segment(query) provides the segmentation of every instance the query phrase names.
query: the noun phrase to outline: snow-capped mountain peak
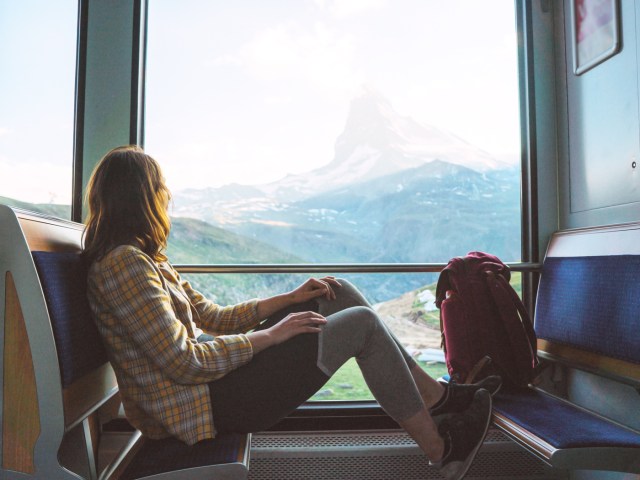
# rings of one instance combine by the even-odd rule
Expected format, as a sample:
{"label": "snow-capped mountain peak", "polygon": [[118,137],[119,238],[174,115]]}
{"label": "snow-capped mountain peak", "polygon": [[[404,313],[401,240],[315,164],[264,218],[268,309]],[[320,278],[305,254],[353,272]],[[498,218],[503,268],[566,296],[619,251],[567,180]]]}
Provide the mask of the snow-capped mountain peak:
{"label": "snow-capped mountain peak", "polygon": [[399,115],[384,96],[367,88],[361,95],[353,99],[343,132],[336,140],[334,159],[325,166],[303,174],[288,176],[279,181],[259,187],[266,193],[273,195],[285,195],[297,199],[302,192],[314,193],[376,178],[437,160],[459,165],[481,172],[507,166],[484,151],[471,145],[453,134],[428,125],[422,125],[411,118]]}

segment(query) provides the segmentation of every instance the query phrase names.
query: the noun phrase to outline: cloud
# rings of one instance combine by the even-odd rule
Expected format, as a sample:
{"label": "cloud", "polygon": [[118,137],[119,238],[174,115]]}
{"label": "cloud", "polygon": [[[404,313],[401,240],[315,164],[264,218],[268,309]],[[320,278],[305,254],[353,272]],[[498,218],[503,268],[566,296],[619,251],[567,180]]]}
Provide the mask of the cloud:
{"label": "cloud", "polygon": [[326,10],[334,16],[338,18],[345,18],[360,14],[372,10],[376,10],[384,7],[388,4],[388,0],[316,0],[316,4],[322,9]]}
{"label": "cloud", "polygon": [[275,76],[275,77],[290,73],[294,70],[301,53],[301,45],[294,42],[295,34],[283,24],[272,28],[268,28],[258,33],[251,42],[243,47],[241,55],[247,65],[257,73],[268,77]]}
{"label": "cloud", "polygon": [[8,135],[12,132],[12,130],[6,127],[0,127],[0,137]]}
{"label": "cloud", "polygon": [[213,59],[204,63],[215,67],[222,66],[243,66],[243,61],[239,56],[228,54],[223,55]]}
{"label": "cloud", "polygon": [[236,64],[242,64],[253,74],[262,78],[276,80],[281,78],[298,79],[323,90],[344,89],[346,85],[350,88],[363,83],[363,74],[354,67],[357,47],[355,39],[352,35],[338,32],[321,22],[317,22],[310,28],[288,23],[265,29],[256,34],[252,41],[242,47],[239,56],[242,60]]}
{"label": "cloud", "polygon": [[291,96],[268,96],[263,99],[263,100],[266,105],[271,105],[280,106],[284,105],[291,104],[293,100]]}

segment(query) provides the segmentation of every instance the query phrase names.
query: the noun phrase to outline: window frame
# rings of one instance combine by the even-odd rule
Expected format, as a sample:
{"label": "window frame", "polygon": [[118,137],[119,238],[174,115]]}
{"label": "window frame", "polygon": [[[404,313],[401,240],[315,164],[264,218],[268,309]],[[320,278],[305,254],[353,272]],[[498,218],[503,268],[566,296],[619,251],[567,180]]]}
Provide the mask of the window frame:
{"label": "window frame", "polygon": [[[523,290],[523,300],[532,317],[540,267],[537,189],[538,191],[534,73],[533,56],[532,1],[514,0],[515,4],[518,47],[521,141],[521,262],[507,264],[513,271],[522,272]],[[82,222],[83,213],[82,202],[88,176],[99,159],[88,156],[84,139],[87,128],[85,112],[86,104],[88,42],[90,34],[89,9],[98,0],[79,0],[78,55],[76,85],[76,113],[74,139],[74,170],[72,205],[72,217],[75,221]],[[251,274],[274,273],[320,273],[329,271],[337,273],[369,273],[440,272],[445,263],[395,263],[391,264],[276,264],[174,265],[180,273],[242,273]],[[330,427],[336,419],[349,419],[348,425],[356,426],[389,425],[389,420],[375,401],[330,401],[326,402],[309,402],[301,407],[282,424],[273,429],[317,429]],[[129,142],[144,145],[144,113],[146,66],[148,0],[134,0],[132,17],[133,39],[132,50],[128,52],[131,68],[129,73],[131,82],[129,117],[124,119],[129,127]]]}

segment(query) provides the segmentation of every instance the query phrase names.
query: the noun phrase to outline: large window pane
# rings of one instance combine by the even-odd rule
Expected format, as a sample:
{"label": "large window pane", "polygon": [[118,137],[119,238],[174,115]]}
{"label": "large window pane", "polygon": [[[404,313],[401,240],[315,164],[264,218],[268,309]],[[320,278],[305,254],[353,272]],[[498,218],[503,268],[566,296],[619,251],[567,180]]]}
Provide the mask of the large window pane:
{"label": "large window pane", "polygon": [[0,110],[0,203],[23,207],[69,218],[71,205],[75,71],[78,0],[62,0],[54,2],[46,0],[4,1],[0,4],[0,96],[2,106]]}
{"label": "large window pane", "polygon": [[[520,141],[516,31],[513,1],[368,0],[249,1],[223,2],[151,0],[149,5],[145,149],[161,162],[174,195],[169,256],[174,263],[440,263],[473,250],[491,252],[507,262],[520,260]],[[435,274],[400,274],[396,275],[357,275],[352,278],[410,348],[424,327],[439,337],[437,327],[427,325],[429,314],[437,318],[437,312],[417,314],[420,302],[407,309],[405,302],[434,288]],[[263,295],[273,286],[278,294],[298,278],[222,275],[213,280],[193,277],[194,284],[222,303]]]}
{"label": "large window pane", "polygon": [[[195,218],[221,229],[232,238],[254,239],[253,243],[226,252],[228,261],[327,262],[441,262],[471,250],[486,250],[512,262],[520,259],[520,200],[517,50],[513,1],[505,0],[485,2],[418,0],[351,2],[346,1],[218,2],[153,0],[150,4],[147,81],[146,150],[161,161],[174,196],[173,216]],[[216,256],[193,234],[193,261]],[[201,225],[204,239],[214,234]]]}

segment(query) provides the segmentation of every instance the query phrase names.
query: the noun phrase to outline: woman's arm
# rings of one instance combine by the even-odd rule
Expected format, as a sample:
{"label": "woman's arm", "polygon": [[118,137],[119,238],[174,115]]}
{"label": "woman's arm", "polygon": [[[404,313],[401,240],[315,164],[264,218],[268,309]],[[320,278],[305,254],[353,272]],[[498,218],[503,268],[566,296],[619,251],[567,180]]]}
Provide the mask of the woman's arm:
{"label": "woman's arm", "polygon": [[[252,332],[247,334],[254,350],[254,354],[270,346],[277,344],[302,333],[318,333],[327,320],[321,315],[312,311],[304,311],[290,314],[278,323],[268,329]],[[322,296],[331,299],[335,298],[334,287],[340,287],[339,282],[333,277],[325,277],[321,279],[311,278],[293,291],[264,299],[258,301],[257,308],[258,318],[263,319],[284,308]]]}
{"label": "woman's arm", "polygon": [[295,304],[303,303],[312,299],[319,297],[324,296],[328,299],[334,299],[335,295],[334,288],[340,287],[340,283],[333,277],[328,276],[320,279],[310,278],[300,286],[290,292],[259,300],[257,307],[257,315],[260,320],[267,318],[277,311]]}
{"label": "woman's arm", "polygon": [[246,335],[252,345],[254,354],[255,354],[269,347],[280,343],[302,333],[317,333],[321,331],[321,326],[326,323],[326,319],[321,315],[315,312],[309,311],[303,312],[293,313],[287,316],[275,325],[267,329],[251,332]]}
{"label": "woman's arm", "polygon": [[258,299],[249,300],[235,305],[221,306],[208,299],[198,291],[193,288],[187,280],[183,279],[176,270],[169,266],[172,271],[164,273],[170,273],[174,276],[174,281],[178,282],[189,299],[190,303],[196,310],[198,314],[194,319],[198,326],[209,332],[217,334],[229,334],[247,332],[256,326],[261,320],[257,312]]}
{"label": "woman's arm", "polygon": [[[254,300],[233,306],[221,307],[207,300],[184,280],[180,280],[182,286],[196,308],[202,310],[215,320],[202,322],[204,327],[210,326],[219,333],[222,326],[225,332],[246,332],[257,323],[278,311],[291,305],[298,304],[323,295],[330,299],[335,298],[333,288],[341,286],[333,277],[325,277],[321,279],[310,279],[292,291],[287,293],[259,300]],[[292,314],[286,317],[277,324],[268,329],[251,332],[245,335],[251,345],[254,354],[302,333],[316,333],[320,331],[320,326],[327,322],[323,316],[315,312],[306,311]],[[241,317],[247,312],[247,306],[255,306],[256,321],[250,322]]]}
{"label": "woman's arm", "polygon": [[246,332],[253,328],[261,321],[267,318],[277,311],[295,304],[303,303],[314,298],[324,296],[328,299],[335,298],[334,288],[339,288],[341,284],[333,277],[329,276],[319,279],[311,278],[295,289],[289,292],[258,300],[252,300],[235,305],[222,307],[205,298],[201,293],[196,290],[174,270],[176,277],[193,305],[200,315],[200,327],[213,332],[225,334],[230,333]]}
{"label": "woman's arm", "polygon": [[169,294],[164,290],[162,275],[152,260],[135,247],[119,247],[101,261],[99,268],[89,280],[89,290],[100,310],[108,311],[109,315],[100,316],[100,329],[107,343],[118,350],[128,349],[128,353],[116,352],[119,357],[131,359],[144,356],[150,360],[167,375],[179,383],[203,383],[217,379],[251,360],[253,353],[252,344],[245,334],[217,336],[213,341],[200,343],[189,336],[186,326],[176,317]]}

